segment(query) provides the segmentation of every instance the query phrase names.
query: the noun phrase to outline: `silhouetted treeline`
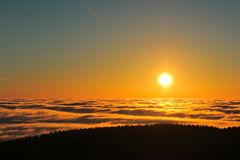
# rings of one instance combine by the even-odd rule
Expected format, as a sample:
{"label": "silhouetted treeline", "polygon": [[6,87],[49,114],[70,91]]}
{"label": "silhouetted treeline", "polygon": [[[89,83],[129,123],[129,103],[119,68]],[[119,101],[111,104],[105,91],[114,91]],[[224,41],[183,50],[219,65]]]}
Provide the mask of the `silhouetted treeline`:
{"label": "silhouetted treeline", "polygon": [[89,129],[84,129],[68,131],[56,132],[35,137],[31,137],[10,141],[0,143],[0,158],[4,160],[12,158],[19,159],[33,159],[37,158],[46,159],[66,159],[70,160],[83,159],[83,160],[92,159],[133,160],[137,160],[141,159],[152,160],[160,159],[167,160],[201,160],[215,160],[224,159],[228,160],[235,159],[239,159],[240,147],[240,128],[236,128],[220,129],[212,127],[169,124],[157,124],[153,125],[116,127]]}

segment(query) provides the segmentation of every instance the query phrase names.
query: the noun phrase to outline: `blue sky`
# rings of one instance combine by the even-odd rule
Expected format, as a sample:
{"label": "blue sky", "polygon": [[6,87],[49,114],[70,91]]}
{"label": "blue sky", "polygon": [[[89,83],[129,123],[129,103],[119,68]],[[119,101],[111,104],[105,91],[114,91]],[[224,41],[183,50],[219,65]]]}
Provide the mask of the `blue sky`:
{"label": "blue sky", "polygon": [[95,0],[81,1],[62,0],[22,1],[9,1],[0,1],[0,15],[1,21],[0,32],[1,36],[0,59],[0,96],[5,97],[65,97],[66,95],[80,97],[109,97],[113,96],[122,97],[157,97],[163,95],[154,82],[155,78],[162,70],[169,70],[175,74],[177,79],[175,88],[169,91],[169,96],[204,96],[204,90],[209,90],[211,96],[234,96],[239,95],[240,65],[239,60],[240,22],[239,17],[240,13],[240,2],[236,0],[214,0],[210,1],[180,0],[143,0],[119,1],[107,0],[99,1]]}

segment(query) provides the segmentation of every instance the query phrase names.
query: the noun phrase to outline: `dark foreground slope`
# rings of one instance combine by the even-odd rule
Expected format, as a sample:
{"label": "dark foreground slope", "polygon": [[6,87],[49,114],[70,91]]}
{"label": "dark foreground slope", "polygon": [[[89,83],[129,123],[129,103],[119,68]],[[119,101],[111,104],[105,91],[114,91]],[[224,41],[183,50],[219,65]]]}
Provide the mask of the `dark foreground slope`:
{"label": "dark foreground slope", "polygon": [[190,159],[194,160],[199,159],[204,160],[209,159],[214,160],[225,159],[227,160],[240,158],[240,128],[219,129],[210,127],[203,127],[166,124],[157,125],[140,126],[124,127],[119,127],[77,130],[62,132],[58,132],[31,138],[26,138],[13,141],[4,142],[0,143],[0,158],[5,160],[10,158],[21,159],[34,159],[38,158],[45,159],[94,159],[99,159],[128,160],[132,159],[136,160],[141,159],[151,160],[160,159],[170,159],[172,160],[179,159],[183,160]]}

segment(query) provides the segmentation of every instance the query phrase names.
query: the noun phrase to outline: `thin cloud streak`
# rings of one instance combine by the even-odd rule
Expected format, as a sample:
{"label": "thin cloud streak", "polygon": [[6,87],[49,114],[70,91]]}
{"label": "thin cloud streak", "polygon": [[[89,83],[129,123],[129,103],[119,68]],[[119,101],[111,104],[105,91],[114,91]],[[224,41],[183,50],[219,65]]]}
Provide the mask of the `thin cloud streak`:
{"label": "thin cloud streak", "polygon": [[106,24],[108,23],[106,19],[98,12],[92,7],[88,6],[90,5],[88,4],[84,1],[82,1],[81,5],[82,7],[93,19],[102,24]]}
{"label": "thin cloud streak", "polygon": [[0,77],[0,81],[4,81],[8,80],[8,77]]}

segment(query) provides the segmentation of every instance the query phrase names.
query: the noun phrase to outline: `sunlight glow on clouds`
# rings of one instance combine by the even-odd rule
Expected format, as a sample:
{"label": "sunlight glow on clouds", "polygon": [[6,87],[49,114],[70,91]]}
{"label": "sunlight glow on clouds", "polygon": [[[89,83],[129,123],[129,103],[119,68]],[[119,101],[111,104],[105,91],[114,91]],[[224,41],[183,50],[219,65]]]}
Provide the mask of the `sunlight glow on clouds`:
{"label": "sunlight glow on clouds", "polygon": [[208,125],[219,127],[240,126],[240,101],[236,101],[203,99],[138,99],[86,100],[67,100],[45,99],[33,99],[35,100],[17,99],[10,100],[4,99],[0,99],[0,140],[12,139],[24,136],[40,134],[58,130],[64,130],[80,128],[99,127],[108,126],[141,124],[158,123],[164,123],[164,122]]}

